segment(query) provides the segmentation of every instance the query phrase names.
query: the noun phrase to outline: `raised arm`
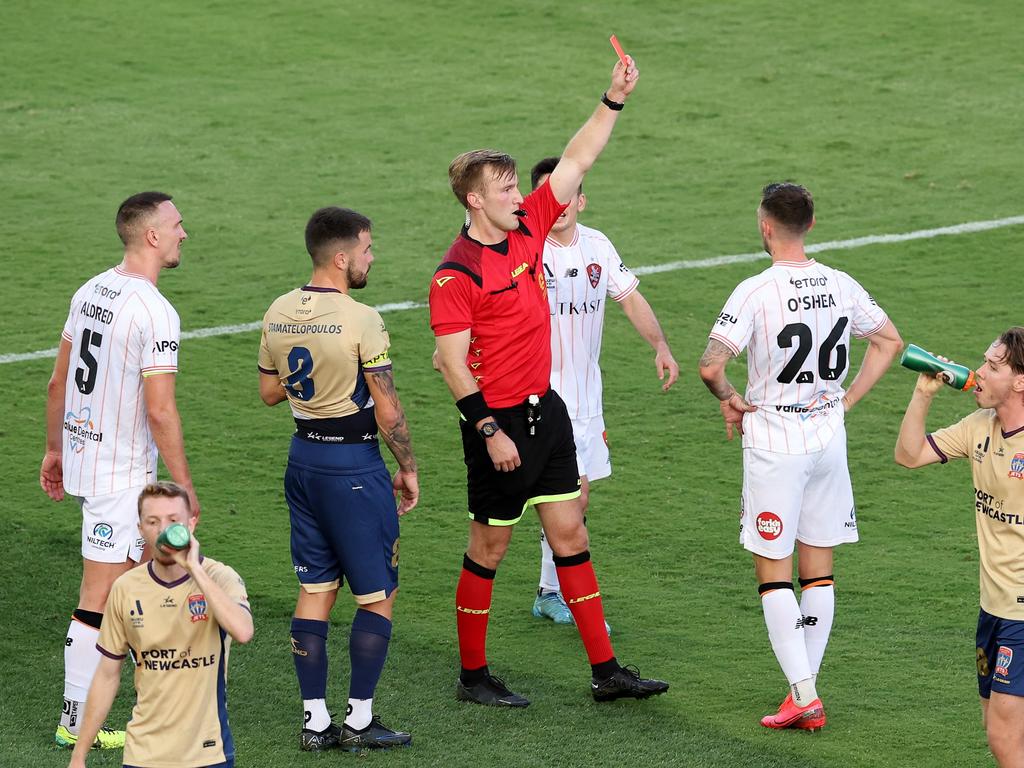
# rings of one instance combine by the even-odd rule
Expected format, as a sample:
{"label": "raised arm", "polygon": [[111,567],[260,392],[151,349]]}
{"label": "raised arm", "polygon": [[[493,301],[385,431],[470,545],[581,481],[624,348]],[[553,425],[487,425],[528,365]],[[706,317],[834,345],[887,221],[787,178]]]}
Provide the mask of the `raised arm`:
{"label": "raised arm", "polygon": [[742,433],[742,419],[744,413],[756,411],[756,406],[749,405],[729,381],[725,372],[728,361],[734,357],[733,351],[724,343],[711,338],[700,361],[699,373],[706,386],[719,401],[726,428],[727,439],[732,440],[734,426]]}
{"label": "raised arm", "polygon": [[410,435],[404,412],[395,388],[392,368],[364,372],[365,380],[374,402],[376,418],[380,434],[399,465],[399,470],[393,478],[393,488],[402,496],[397,512],[402,515],[414,508],[418,502],[419,492],[416,460],[412,448]]}
{"label": "raised arm", "polygon": [[943,460],[928,442],[926,434],[926,418],[935,394],[943,386],[943,382],[935,376],[922,373],[918,377],[912,397],[900,426],[894,453],[895,463],[908,468],[917,468]]}
{"label": "raised arm", "polygon": [[599,103],[592,115],[570,141],[563,152],[560,160],[549,179],[553,194],[559,202],[566,203],[570,201],[582,182],[584,176],[590,169],[607,144],[624,103],[635,87],[640,74],[632,58],[627,56],[627,66],[617,60],[612,73],[612,80],[605,96],[615,107],[607,106],[605,102]]}
{"label": "raised arm", "polygon": [[[620,303],[627,317],[637,331],[651,346],[655,353],[655,364],[658,378],[664,382],[662,386],[663,391],[667,391],[678,378],[679,368],[672,355],[663,332],[653,310],[639,290],[635,290]],[[667,371],[669,380],[665,381],[665,371]]]}
{"label": "raised arm", "polygon": [[62,469],[63,424],[67,374],[70,362],[71,343],[62,337],[58,350],[53,372],[47,386],[46,421],[46,447],[40,471],[40,485],[49,497],[56,501],[61,501],[64,496]]}
{"label": "raised arm", "polygon": [[867,337],[868,347],[859,370],[849,387],[844,398],[844,407],[848,411],[867,394],[885,372],[902,349],[903,345],[902,339],[892,322],[887,320],[884,326],[878,331]]}
{"label": "raised arm", "polygon": [[186,489],[189,495],[192,514],[198,518],[200,513],[200,508],[193,485],[185,452],[183,433],[175,395],[176,373],[159,373],[143,377],[143,393],[146,405],[149,425],[160,456],[174,481]]}
{"label": "raised arm", "polygon": [[210,611],[220,627],[231,636],[234,641],[243,644],[247,643],[253,638],[254,626],[250,610],[236,601],[206,572],[199,558],[200,544],[193,534],[188,550],[166,550],[193,578],[205,597]]}

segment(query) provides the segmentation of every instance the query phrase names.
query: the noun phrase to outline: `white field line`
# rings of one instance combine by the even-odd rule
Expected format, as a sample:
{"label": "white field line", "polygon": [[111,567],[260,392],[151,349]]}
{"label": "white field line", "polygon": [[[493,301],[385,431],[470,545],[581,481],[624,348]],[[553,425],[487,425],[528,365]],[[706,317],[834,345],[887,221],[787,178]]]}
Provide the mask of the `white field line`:
{"label": "white field line", "polygon": [[[871,245],[896,243],[945,236],[967,234],[1024,224],[1024,214],[1000,219],[971,222],[943,227],[895,234],[870,235],[856,238],[812,244],[805,249],[808,254],[857,248]],[[644,275],[687,269],[704,268],[755,261],[766,258],[766,254],[762,251],[748,253],[727,255],[702,259],[677,261],[662,264],[636,267],[632,270],[635,274]],[[181,332],[182,340],[244,333],[259,329],[262,324],[258,322],[213,327]],[[52,348],[25,353],[0,354],[0,365],[56,357],[57,348]],[[375,308],[382,313],[403,311],[426,307],[423,302],[399,302],[379,305]]]}

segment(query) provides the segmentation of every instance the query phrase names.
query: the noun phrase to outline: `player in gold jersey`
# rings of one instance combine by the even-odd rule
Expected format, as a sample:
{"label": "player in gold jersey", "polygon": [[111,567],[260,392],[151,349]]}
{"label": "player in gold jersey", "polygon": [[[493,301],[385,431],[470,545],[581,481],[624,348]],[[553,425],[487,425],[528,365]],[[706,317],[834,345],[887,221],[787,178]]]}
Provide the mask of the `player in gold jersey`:
{"label": "player in gold jersey", "polygon": [[[301,587],[291,628],[292,653],[303,702],[304,722],[299,741],[301,750],[384,748],[409,744],[411,735],[384,727],[373,711],[373,695],[388,654],[394,599],[398,587],[399,517],[415,507],[418,497],[417,467],[404,414],[395,389],[389,352],[390,338],[377,310],[353,300],[349,291],[364,287],[373,261],[370,220],[350,209],[331,207],[316,210],[306,227],[306,246],[314,265],[309,284],[277,298],[265,314],[259,358],[260,396],[267,405],[288,401],[295,423],[283,485],[290,513],[292,561]],[[349,639],[351,670],[347,714],[341,727],[332,722],[326,705],[327,639],[330,617],[342,580],[346,580],[357,605]],[[386,443],[400,466],[392,479],[381,455],[378,437]],[[395,494],[402,495],[396,510]]]}
{"label": "player in gold jersey", "polygon": [[925,422],[934,395],[944,383],[930,374],[920,374],[902,423],[895,451],[895,460],[904,467],[915,468],[955,458],[972,458],[974,509],[980,554],[980,609],[977,633],[977,671],[983,718],[991,750],[1001,768],[1024,767],[1024,580],[1020,579],[1024,557],[1024,326],[1007,329],[985,352],[983,365],[977,370],[975,397],[979,409],[951,426],[926,435]]}
{"label": "player in gold jersey", "polygon": [[165,550],[155,545],[159,533],[175,522],[194,528],[196,521],[187,490],[171,482],[146,485],[138,498],[139,529],[154,557],[147,566],[128,571],[113,583],[96,648],[103,654],[89,690],[81,732],[68,768],[84,768],[86,756],[119,688],[121,664],[131,650],[135,666],[134,683],[137,699],[127,728],[123,759],[125,768],[231,768],[234,764],[234,743],[228,723],[226,693],[227,667],[231,639],[244,644],[253,637],[253,624],[244,582],[232,568],[201,555],[198,541],[192,537],[188,550]]}

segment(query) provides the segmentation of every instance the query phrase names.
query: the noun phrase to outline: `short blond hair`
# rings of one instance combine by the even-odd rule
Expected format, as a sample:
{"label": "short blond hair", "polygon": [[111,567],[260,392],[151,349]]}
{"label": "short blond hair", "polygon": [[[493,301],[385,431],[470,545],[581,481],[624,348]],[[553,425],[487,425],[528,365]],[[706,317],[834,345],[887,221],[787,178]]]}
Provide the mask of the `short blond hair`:
{"label": "short blond hair", "polygon": [[189,496],[186,490],[181,486],[173,482],[165,481],[148,484],[144,487],[139,496],[138,501],[138,513],[141,518],[143,507],[143,502],[148,498],[158,497],[169,498],[179,498],[183,500],[190,517],[192,516],[191,506]]}
{"label": "short blond hair", "polygon": [[453,193],[463,207],[468,208],[467,198],[470,192],[480,192],[484,190],[485,171],[491,168],[492,178],[511,177],[517,173],[516,161],[506,153],[489,149],[481,149],[460,154],[451,163],[448,170],[449,180]]}

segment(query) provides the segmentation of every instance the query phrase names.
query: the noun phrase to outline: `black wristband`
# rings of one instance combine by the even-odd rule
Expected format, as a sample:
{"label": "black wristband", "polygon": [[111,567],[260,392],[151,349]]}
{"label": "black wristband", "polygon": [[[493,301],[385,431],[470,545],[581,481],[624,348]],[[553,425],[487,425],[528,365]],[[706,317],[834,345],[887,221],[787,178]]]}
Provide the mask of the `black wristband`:
{"label": "black wristband", "polygon": [[456,407],[462,415],[473,426],[482,419],[489,416],[491,412],[483,396],[482,392],[477,391],[460,399],[456,403]]}
{"label": "black wristband", "polygon": [[609,99],[606,91],[601,98],[601,102],[610,109],[614,111],[620,111],[624,109],[625,104],[620,102],[616,102]]}

